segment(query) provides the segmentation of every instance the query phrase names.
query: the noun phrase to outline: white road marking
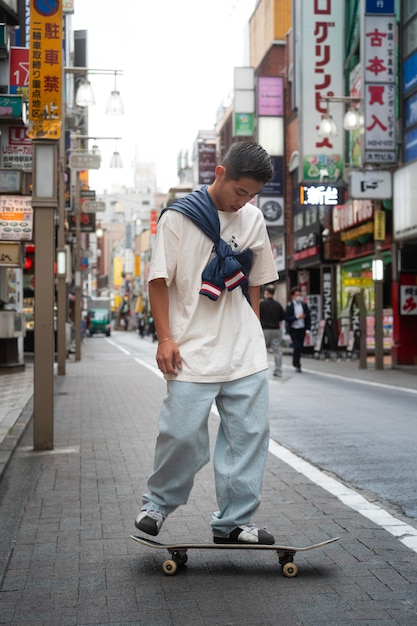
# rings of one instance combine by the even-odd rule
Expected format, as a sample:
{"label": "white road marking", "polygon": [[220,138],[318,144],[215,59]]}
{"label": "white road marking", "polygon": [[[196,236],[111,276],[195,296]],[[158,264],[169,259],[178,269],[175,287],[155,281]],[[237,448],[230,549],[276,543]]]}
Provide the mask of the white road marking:
{"label": "white road marking", "polygon": [[346,505],[383,528],[392,535],[396,537],[405,545],[417,553],[417,529],[396,518],[380,507],[370,502],[360,494],[331,477],[309,463],[305,461],[274,441],[270,439],[269,450],[275,456],[290,466],[298,472],[306,476],[310,480],[335,496]]}
{"label": "white road marking", "polygon": [[109,344],[118,349],[125,354],[130,356],[131,354],[132,353],[128,350],[117,344],[117,343],[110,339],[106,338],[106,340]]}
{"label": "white road marking", "polygon": [[[353,382],[358,384],[371,386],[388,389],[415,394],[417,394],[417,389],[413,389],[409,387],[400,387],[396,385],[391,385],[386,383],[382,383],[347,377],[336,374],[321,372],[315,370],[307,369],[303,368],[303,372],[311,374],[316,374],[320,376],[329,378],[338,379],[344,382],[348,381]],[[289,366],[283,366],[287,368]]]}

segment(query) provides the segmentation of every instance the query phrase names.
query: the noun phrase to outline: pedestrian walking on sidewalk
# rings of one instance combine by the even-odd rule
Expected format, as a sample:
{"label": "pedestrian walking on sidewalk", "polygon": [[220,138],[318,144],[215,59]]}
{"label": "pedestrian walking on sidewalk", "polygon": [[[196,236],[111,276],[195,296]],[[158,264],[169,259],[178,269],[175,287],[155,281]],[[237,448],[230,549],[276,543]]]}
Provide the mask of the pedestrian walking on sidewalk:
{"label": "pedestrian walking on sidewalk", "polygon": [[161,406],[153,472],[148,480],[148,491],[143,497],[141,510],[134,523],[138,529],[151,535],[157,535],[166,516],[188,501],[196,473],[210,460],[208,424],[212,403],[216,402],[220,420],[213,460],[218,511],[213,513],[211,523],[215,543],[247,542],[273,544],[275,539],[265,528],[258,529],[251,520],[259,505],[269,442],[268,359],[259,314],[260,286],[278,279],[262,212],[250,202],[273,176],[272,160],[262,147],[250,141],[232,145],[221,164],[216,166],[214,182],[173,203],[162,212],[158,225],[149,278],[149,295],[158,337],[157,363],[167,382],[167,394]]}
{"label": "pedestrian walking on sidewalk", "polygon": [[129,330],[130,308],[129,295],[125,294],[119,309],[119,324],[118,326],[119,330],[127,331]]}
{"label": "pedestrian walking on sidewalk", "polygon": [[296,286],[291,289],[292,300],[287,305],[285,315],[288,334],[292,337],[293,351],[292,363],[297,372],[301,373],[301,356],[306,332],[310,332],[310,313],[308,305],[302,300],[300,288]]}
{"label": "pedestrian walking on sidewalk", "polygon": [[274,377],[282,377],[282,350],[281,346],[282,334],[281,325],[285,318],[285,313],[283,308],[279,302],[274,298],[275,290],[274,285],[267,285],[264,291],[264,297],[260,302],[260,319],[267,349],[271,349],[274,356],[274,369],[273,373]]}

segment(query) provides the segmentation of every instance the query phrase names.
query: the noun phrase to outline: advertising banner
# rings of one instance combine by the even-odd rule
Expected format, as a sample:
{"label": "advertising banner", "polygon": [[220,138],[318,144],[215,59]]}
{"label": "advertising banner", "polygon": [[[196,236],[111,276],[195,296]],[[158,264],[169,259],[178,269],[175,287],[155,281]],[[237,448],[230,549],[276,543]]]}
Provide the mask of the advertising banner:
{"label": "advertising banner", "polygon": [[12,168],[28,170],[32,170],[32,143],[28,133],[27,127],[21,126],[9,126],[4,128],[0,138],[1,144],[1,158],[0,163],[2,168]]}
{"label": "advertising banner", "polygon": [[61,104],[62,98],[63,16],[61,0],[30,0],[30,40],[29,63],[29,134],[30,138],[59,139],[61,130]]}
{"label": "advertising banner", "polygon": [[363,162],[367,164],[386,163],[392,163],[396,161],[396,119],[395,115],[396,57],[397,44],[396,37],[396,15],[381,15],[377,7],[370,2],[366,2],[366,12],[362,36],[362,41],[364,53],[363,58],[365,123],[364,154]]}
{"label": "advertising banner", "polygon": [[11,47],[10,52],[9,84],[9,90],[10,94],[23,95],[27,100],[29,92],[29,48],[15,47]]}
{"label": "advertising banner", "polygon": [[[296,50],[296,63],[299,68],[297,75],[299,82],[299,94],[301,127],[300,144],[302,156],[302,175],[304,180],[316,180],[320,178],[320,169],[327,169],[329,180],[335,180],[343,175],[343,134],[342,130],[344,108],[342,104],[333,103],[328,105],[323,98],[344,95],[344,38],[340,34],[344,32],[345,10],[345,3],[337,0],[297,0],[296,11],[300,19],[300,35]],[[337,137],[320,137],[317,131],[323,115],[330,112],[339,130]]]}
{"label": "advertising banner", "polygon": [[284,116],[284,100],[283,77],[259,77],[258,82],[258,107],[257,111],[259,116]]}
{"label": "advertising banner", "polygon": [[32,240],[33,217],[32,200],[32,196],[4,195],[0,195],[0,240]]}
{"label": "advertising banner", "polygon": [[417,274],[405,273],[401,273],[400,278],[400,315],[417,315]]}

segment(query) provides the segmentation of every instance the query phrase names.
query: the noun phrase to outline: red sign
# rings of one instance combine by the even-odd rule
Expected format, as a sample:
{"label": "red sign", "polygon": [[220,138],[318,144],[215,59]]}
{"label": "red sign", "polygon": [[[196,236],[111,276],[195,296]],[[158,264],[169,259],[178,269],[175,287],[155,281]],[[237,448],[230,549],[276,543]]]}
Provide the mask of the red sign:
{"label": "red sign", "polygon": [[9,74],[10,94],[24,95],[27,100],[29,92],[29,48],[11,47],[10,52],[10,67]]}
{"label": "red sign", "polygon": [[151,235],[155,235],[156,234],[157,222],[157,211],[155,210],[151,210],[150,213],[150,231]]}
{"label": "red sign", "polygon": [[417,315],[417,274],[411,274],[401,273],[400,278],[400,315]]}

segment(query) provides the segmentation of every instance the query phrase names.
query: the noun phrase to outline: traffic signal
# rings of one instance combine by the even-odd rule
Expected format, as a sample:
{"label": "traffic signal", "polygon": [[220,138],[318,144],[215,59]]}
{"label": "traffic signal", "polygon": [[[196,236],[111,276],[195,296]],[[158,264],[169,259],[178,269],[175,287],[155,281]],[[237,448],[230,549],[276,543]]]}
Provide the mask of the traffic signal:
{"label": "traffic signal", "polygon": [[35,246],[32,244],[25,244],[25,252],[23,269],[25,273],[30,274],[34,274],[35,262]]}

